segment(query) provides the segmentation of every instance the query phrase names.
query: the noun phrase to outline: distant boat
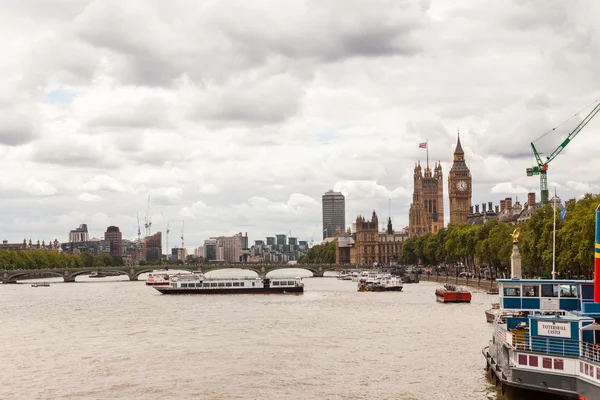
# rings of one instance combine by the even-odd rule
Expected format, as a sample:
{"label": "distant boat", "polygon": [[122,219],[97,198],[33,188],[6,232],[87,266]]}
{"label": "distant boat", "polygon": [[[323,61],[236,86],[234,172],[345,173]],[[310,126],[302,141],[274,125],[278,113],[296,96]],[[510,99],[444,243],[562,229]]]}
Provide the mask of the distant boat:
{"label": "distant boat", "polygon": [[50,287],[50,284],[45,282],[41,282],[43,283],[33,283],[32,282],[31,287]]}
{"label": "distant boat", "polygon": [[91,278],[103,278],[109,275],[105,272],[101,271],[94,271],[89,274],[90,279]]}

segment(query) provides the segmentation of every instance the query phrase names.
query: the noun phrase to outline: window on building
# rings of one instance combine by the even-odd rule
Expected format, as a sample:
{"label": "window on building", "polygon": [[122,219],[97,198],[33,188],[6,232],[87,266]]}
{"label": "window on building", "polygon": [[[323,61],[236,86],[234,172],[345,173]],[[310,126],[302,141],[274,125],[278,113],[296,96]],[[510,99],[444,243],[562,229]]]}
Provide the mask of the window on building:
{"label": "window on building", "polygon": [[542,284],[541,287],[541,296],[544,297],[558,297],[558,284]]}
{"label": "window on building", "polygon": [[523,296],[526,297],[539,297],[539,285],[523,285]]}

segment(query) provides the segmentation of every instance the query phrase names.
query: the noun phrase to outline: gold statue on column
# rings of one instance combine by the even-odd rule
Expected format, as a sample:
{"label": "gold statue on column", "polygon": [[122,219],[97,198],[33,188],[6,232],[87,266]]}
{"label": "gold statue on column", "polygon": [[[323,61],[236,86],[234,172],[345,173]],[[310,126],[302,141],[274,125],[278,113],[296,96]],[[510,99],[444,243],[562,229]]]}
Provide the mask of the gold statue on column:
{"label": "gold statue on column", "polygon": [[516,244],[518,243],[518,240],[520,232],[520,228],[516,228],[511,235],[511,236],[513,239],[513,243]]}

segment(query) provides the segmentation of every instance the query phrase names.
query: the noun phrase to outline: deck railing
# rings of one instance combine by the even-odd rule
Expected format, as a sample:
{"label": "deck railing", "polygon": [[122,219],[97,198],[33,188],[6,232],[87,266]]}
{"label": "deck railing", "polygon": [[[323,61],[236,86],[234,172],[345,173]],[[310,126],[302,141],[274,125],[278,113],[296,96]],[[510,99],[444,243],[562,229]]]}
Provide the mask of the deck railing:
{"label": "deck railing", "polygon": [[511,333],[503,325],[495,324],[494,333],[496,339],[506,344],[510,347],[516,350],[546,354],[558,355],[583,358],[589,361],[600,362],[600,346],[591,343],[569,339],[554,338],[537,336],[532,338],[527,330],[520,331],[513,329]]}

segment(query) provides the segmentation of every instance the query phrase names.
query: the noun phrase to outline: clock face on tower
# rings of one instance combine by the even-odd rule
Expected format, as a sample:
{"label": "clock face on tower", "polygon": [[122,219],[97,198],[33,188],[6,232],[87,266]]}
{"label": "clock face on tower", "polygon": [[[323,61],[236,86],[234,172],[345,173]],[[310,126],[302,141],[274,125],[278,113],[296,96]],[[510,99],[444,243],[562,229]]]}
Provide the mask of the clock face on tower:
{"label": "clock face on tower", "polygon": [[458,181],[456,185],[457,190],[461,191],[465,191],[467,188],[467,183],[463,180],[459,181]]}

